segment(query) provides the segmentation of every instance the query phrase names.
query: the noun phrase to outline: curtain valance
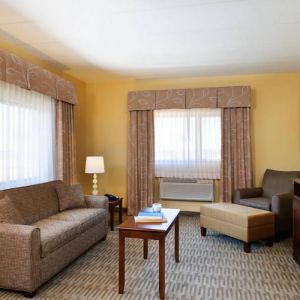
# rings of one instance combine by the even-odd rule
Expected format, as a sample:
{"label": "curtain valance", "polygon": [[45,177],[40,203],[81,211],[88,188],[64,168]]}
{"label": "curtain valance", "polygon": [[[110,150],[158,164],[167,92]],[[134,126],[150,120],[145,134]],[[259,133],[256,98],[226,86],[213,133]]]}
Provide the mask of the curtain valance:
{"label": "curtain valance", "polygon": [[73,104],[77,104],[77,96],[74,84],[48,71],[21,58],[14,54],[0,48],[0,80],[13,84],[26,89],[33,90],[51,97],[55,99]]}
{"label": "curtain valance", "polygon": [[153,91],[131,91],[128,95],[128,111],[141,110],[167,109],[180,108],[182,109],[187,108],[226,108],[247,107],[251,107],[251,90],[250,86],[233,86],[229,87],[209,88],[180,89],[176,89]]}

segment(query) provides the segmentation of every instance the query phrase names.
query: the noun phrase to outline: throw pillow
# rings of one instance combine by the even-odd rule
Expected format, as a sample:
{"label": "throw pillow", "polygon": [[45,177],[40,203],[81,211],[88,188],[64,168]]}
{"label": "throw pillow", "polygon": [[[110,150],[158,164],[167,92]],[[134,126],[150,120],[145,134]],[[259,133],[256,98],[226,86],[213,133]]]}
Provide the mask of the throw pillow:
{"label": "throw pillow", "polygon": [[25,224],[25,220],[24,219],[9,197],[6,195],[1,199],[0,200],[0,223],[20,224],[24,225]]}
{"label": "throw pillow", "polygon": [[84,208],[87,206],[86,205],[83,192],[81,187],[80,184],[71,185],[61,184],[56,186],[56,190],[59,200],[59,207],[60,211],[61,211],[74,208]]}

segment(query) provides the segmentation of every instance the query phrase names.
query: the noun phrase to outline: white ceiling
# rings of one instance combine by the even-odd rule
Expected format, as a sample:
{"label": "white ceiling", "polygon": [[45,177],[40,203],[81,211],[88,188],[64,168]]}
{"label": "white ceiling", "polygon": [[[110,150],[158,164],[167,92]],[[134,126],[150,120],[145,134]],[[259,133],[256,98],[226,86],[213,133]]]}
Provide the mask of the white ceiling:
{"label": "white ceiling", "polygon": [[116,77],[153,78],[222,75],[269,72],[300,71],[300,0],[42,0],[0,0],[0,37],[27,49],[47,61],[86,81],[92,81]]}

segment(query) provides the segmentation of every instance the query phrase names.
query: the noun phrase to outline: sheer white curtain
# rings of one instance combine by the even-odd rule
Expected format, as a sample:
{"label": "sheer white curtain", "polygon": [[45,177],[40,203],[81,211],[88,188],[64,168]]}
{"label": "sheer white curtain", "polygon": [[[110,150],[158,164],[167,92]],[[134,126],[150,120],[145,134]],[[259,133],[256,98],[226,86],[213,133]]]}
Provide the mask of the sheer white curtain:
{"label": "sheer white curtain", "polygon": [[55,101],[49,97],[35,92],[26,90],[4,82],[0,82],[0,189],[4,189],[14,187],[49,181],[55,179]]}
{"label": "sheer white curtain", "polygon": [[221,166],[221,109],[199,108],[201,109],[180,109],[154,110],[155,142],[155,177],[161,177],[192,178],[207,179],[219,179]]}

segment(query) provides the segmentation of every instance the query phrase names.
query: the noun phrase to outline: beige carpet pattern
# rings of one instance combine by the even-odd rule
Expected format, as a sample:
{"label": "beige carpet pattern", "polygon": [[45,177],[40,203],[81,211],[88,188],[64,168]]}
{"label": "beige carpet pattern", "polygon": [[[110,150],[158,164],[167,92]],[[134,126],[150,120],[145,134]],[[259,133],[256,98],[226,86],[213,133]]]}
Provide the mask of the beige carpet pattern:
{"label": "beige carpet pattern", "polygon": [[[167,240],[166,263],[166,299],[237,300],[300,300],[300,267],[292,260],[292,239],[287,239],[275,244],[271,249],[260,242],[253,245],[251,254],[244,254],[242,243],[234,239],[209,231],[207,237],[200,237],[199,226],[199,215],[186,216],[180,215],[180,263],[176,264],[174,260],[174,234],[173,229],[169,234]],[[78,300],[82,299],[93,300],[105,299],[110,300],[120,299],[141,300],[159,299],[158,286],[158,241],[149,241],[149,258],[144,261],[143,256],[142,241],[131,239],[126,240],[126,271],[125,292],[122,296],[118,294],[118,230],[109,233],[106,241],[97,244],[63,271],[41,288],[35,298],[39,300]],[[8,300],[25,299],[19,293],[0,291],[0,299]]]}

